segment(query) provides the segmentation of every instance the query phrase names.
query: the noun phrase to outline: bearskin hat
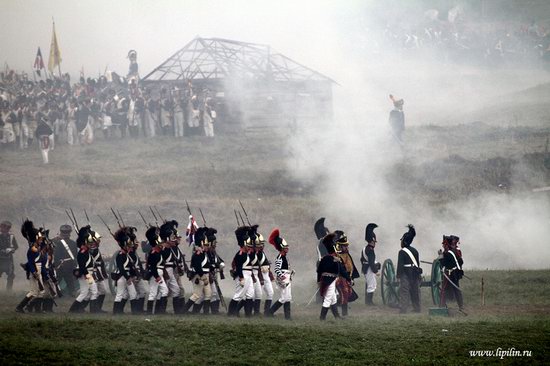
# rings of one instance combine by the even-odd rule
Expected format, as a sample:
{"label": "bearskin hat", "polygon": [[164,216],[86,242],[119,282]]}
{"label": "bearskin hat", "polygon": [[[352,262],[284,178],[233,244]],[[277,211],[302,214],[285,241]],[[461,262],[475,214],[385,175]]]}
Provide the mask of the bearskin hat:
{"label": "bearskin hat", "polygon": [[173,220],[169,221],[167,221],[163,224],[160,227],[160,238],[164,241],[165,241],[172,235],[176,235],[177,237],[177,229],[176,229],[178,225],[177,221]]}
{"label": "bearskin hat", "polygon": [[207,243],[207,239],[206,235],[208,228],[206,227],[199,227],[196,231],[194,235],[194,243],[195,247],[202,247]]}
{"label": "bearskin hat", "polygon": [[249,239],[248,232],[249,227],[245,226],[241,226],[236,229],[235,232],[236,237],[239,247],[243,247],[245,244],[245,242]]}
{"label": "bearskin hat", "polygon": [[128,226],[126,228],[125,226],[126,235],[130,238],[131,242],[135,242],[136,238],[137,240],[136,232],[138,231],[136,227]]}
{"label": "bearskin hat", "polygon": [[376,241],[376,234],[374,233],[374,229],[378,227],[378,225],[374,223],[370,223],[366,226],[365,233],[365,240],[367,243],[371,243],[373,240]]}
{"label": "bearskin hat", "polygon": [[159,236],[159,228],[155,226],[151,226],[146,232],[145,235],[147,239],[152,246],[155,246],[159,244],[160,243]]}
{"label": "bearskin hat", "polygon": [[318,241],[329,233],[329,229],[325,227],[324,223],[325,219],[324,217],[319,218],[314,225],[314,230],[316,234]]}
{"label": "bearskin hat", "polygon": [[275,247],[277,251],[280,251],[286,248],[288,248],[288,245],[285,239],[280,236],[280,232],[278,228],[275,228],[271,233],[269,236],[268,241],[271,244]]}
{"label": "bearskin hat", "polygon": [[132,241],[129,235],[129,231],[130,231],[128,227],[123,227],[121,228],[115,232],[113,236],[119,247],[123,249],[131,243]]}
{"label": "bearskin hat", "polygon": [[34,226],[33,222],[27,219],[26,219],[22,225],[21,230],[23,237],[27,240],[29,244],[34,244],[37,240],[41,235],[40,231],[34,227]]}
{"label": "bearskin hat", "polygon": [[85,244],[92,241],[91,236],[90,230],[91,232],[91,228],[90,224],[80,228],[78,232],[76,243],[79,248],[84,244]]}
{"label": "bearskin hat", "polygon": [[407,225],[408,229],[409,230],[405,233],[403,235],[401,239],[401,240],[405,246],[409,246],[412,244],[413,240],[416,235],[416,232],[414,227],[412,224],[408,224],[410,225]]}
{"label": "bearskin hat", "polygon": [[321,241],[323,245],[324,245],[326,249],[328,254],[331,254],[336,252],[335,243],[337,237],[336,233],[330,233],[323,237]]}
{"label": "bearskin hat", "polygon": [[214,243],[216,240],[217,239],[215,233],[216,235],[217,231],[215,228],[207,228],[205,235],[208,242],[210,243]]}
{"label": "bearskin hat", "polygon": [[460,238],[459,237],[454,235],[450,235],[449,237],[451,242],[453,242],[453,241],[458,243],[460,240]]}

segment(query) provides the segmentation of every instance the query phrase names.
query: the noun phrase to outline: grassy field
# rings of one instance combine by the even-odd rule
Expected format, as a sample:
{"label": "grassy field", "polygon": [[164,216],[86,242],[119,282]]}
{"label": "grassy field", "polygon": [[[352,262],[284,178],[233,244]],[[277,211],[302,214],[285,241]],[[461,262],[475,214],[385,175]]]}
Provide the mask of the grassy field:
{"label": "grassy field", "polygon": [[[544,364],[550,348],[550,301],[547,295],[550,271],[477,271],[468,273],[471,279],[462,281],[468,317],[456,312],[454,304],[450,303],[452,317],[427,316],[427,309],[432,306],[428,290],[422,289],[424,311],[420,314],[397,315],[396,310],[382,306],[378,294],[375,300],[377,306],[367,309],[360,300],[351,305],[350,315],[346,320],[335,321],[330,314],[326,323],[319,323],[318,316],[320,305],[305,306],[304,291],[294,291],[293,321],[285,321],[280,313],[275,319],[253,318],[228,318],[224,316],[136,316],[126,315],[121,317],[66,314],[71,299],[60,299],[56,315],[16,314],[12,311],[20,297],[14,295],[4,297],[0,311],[0,351],[3,365],[42,363],[64,365],[68,364],[117,365],[143,364],[212,365],[292,365],[303,364],[307,365],[422,364]],[[471,357],[469,351],[484,350],[499,350],[532,351],[531,357]],[[480,277],[486,281],[486,306],[480,306]]]}

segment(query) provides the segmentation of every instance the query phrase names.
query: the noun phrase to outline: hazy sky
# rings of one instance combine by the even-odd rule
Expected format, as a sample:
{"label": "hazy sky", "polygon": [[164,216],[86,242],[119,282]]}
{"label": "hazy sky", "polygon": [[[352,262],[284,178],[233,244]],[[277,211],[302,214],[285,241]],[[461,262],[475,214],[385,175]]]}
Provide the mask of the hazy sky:
{"label": "hazy sky", "polygon": [[326,57],[332,42],[338,42],[334,29],[341,29],[345,32],[346,27],[360,21],[365,2],[357,1],[338,2],[334,1],[213,1],[209,0],[191,1],[182,0],[138,1],[134,0],[94,1],[33,0],[28,1],[3,0],[0,15],[3,30],[0,34],[0,62],[7,62],[10,67],[30,72],[39,45],[46,63],[49,54],[52,29],[52,17],[55,18],[57,34],[63,59],[62,70],[76,75],[83,66],[85,73],[94,77],[108,65],[110,70],[126,73],[128,67],[127,52],[131,49],[137,49],[140,72],[143,76],[196,36],[215,37],[270,44],[277,50],[300,62],[322,70],[327,61]]}

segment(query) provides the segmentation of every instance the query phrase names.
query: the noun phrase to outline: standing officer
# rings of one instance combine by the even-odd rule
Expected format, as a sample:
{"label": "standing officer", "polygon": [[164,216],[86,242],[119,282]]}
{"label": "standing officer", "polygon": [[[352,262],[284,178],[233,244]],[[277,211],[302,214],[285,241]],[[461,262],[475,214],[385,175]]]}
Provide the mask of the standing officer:
{"label": "standing officer", "polygon": [[380,276],[380,263],[376,262],[375,248],[377,241],[374,229],[379,226],[374,223],[369,223],[366,228],[365,233],[365,240],[367,244],[361,253],[362,272],[365,276],[366,281],[365,296],[365,304],[371,306],[373,305],[373,297],[377,284],[376,276]]}
{"label": "standing officer", "polygon": [[18,249],[18,245],[16,240],[14,236],[10,231],[12,224],[8,221],[4,221],[0,223],[0,277],[4,272],[7,276],[7,284],[6,289],[9,293],[12,290],[14,278],[15,278],[13,256],[14,252]]}
{"label": "standing officer", "polygon": [[408,307],[409,301],[412,301],[413,312],[420,312],[420,286],[422,270],[419,266],[420,261],[418,252],[411,244],[416,234],[414,226],[409,224],[408,227],[408,231],[404,233],[401,239],[401,249],[399,252],[397,270],[396,276],[400,283],[399,292],[399,297],[400,313],[406,313]]}

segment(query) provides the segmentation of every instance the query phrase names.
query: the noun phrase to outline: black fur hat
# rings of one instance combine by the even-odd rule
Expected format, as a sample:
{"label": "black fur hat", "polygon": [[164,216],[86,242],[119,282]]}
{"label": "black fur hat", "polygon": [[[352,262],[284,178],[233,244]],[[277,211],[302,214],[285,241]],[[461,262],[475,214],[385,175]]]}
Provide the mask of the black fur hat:
{"label": "black fur hat", "polygon": [[336,252],[335,246],[335,242],[337,237],[337,233],[329,233],[322,239],[322,243],[325,247],[327,251],[328,255]]}
{"label": "black fur hat", "polygon": [[248,233],[249,227],[245,226],[241,226],[236,229],[235,232],[236,237],[239,247],[243,247],[245,244],[245,243],[249,238]]}
{"label": "black fur hat", "polygon": [[208,242],[212,243],[217,240],[215,233],[216,235],[217,231],[215,228],[207,228],[205,235]]}
{"label": "black fur hat", "polygon": [[409,246],[412,244],[413,240],[416,235],[416,232],[414,226],[411,224],[408,225],[408,231],[405,233],[403,235],[401,239],[401,240],[405,246]]}
{"label": "black fur hat", "polygon": [[366,226],[365,233],[365,240],[367,243],[371,243],[374,240],[376,240],[376,234],[374,233],[374,229],[378,227],[378,225],[374,223],[370,223]]}
{"label": "black fur hat", "polygon": [[128,234],[128,229],[127,227],[123,227],[121,228],[115,232],[113,236],[119,247],[124,249],[127,246],[131,243],[131,239],[129,235]]}
{"label": "black fur hat", "polygon": [[76,241],[77,245],[79,248],[84,244],[90,241],[91,237],[91,228],[90,224],[80,228],[78,232],[77,240]]}
{"label": "black fur hat", "polygon": [[176,226],[177,228],[177,222],[174,220],[170,221],[168,221],[161,225],[160,228],[160,238],[164,241],[165,241],[172,235],[177,235],[177,231]]}
{"label": "black fur hat", "polygon": [[152,246],[155,246],[160,243],[159,238],[159,228],[155,226],[152,226],[146,231],[145,235],[147,239]]}
{"label": "black fur hat", "polygon": [[199,227],[196,231],[194,235],[194,243],[195,247],[202,247],[205,243],[207,241],[206,239],[206,235],[208,228],[206,227]]}
{"label": "black fur hat", "polygon": [[40,234],[39,230],[35,228],[33,222],[27,219],[26,219],[22,225],[21,230],[21,232],[24,238],[27,239],[28,243],[31,244],[35,243]]}

